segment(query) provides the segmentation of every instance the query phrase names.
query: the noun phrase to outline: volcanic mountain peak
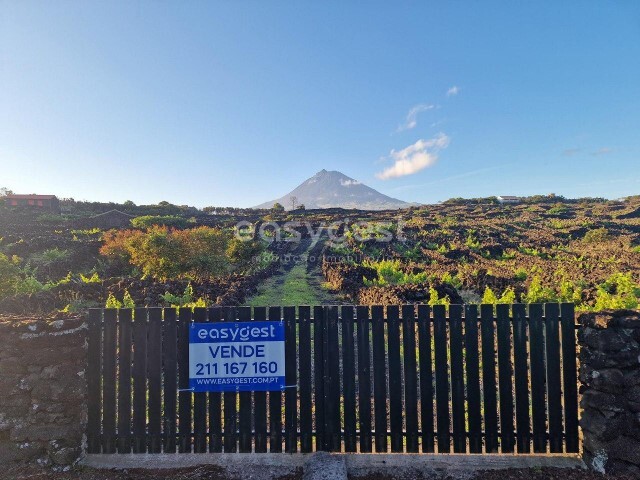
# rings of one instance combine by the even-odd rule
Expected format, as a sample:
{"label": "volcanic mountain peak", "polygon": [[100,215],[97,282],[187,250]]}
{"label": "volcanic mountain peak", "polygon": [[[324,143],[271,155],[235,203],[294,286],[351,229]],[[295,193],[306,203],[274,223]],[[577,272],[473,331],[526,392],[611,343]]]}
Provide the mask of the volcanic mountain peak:
{"label": "volcanic mountain peak", "polygon": [[[328,171],[323,169],[302,183],[289,193],[277,199],[258,205],[257,208],[271,208],[275,202],[282,204],[286,209],[292,209],[295,204],[304,204],[307,209],[328,208],[338,208],[372,210],[397,209],[410,207],[409,203],[385,195],[338,171]],[[295,202],[291,201],[295,196]]]}

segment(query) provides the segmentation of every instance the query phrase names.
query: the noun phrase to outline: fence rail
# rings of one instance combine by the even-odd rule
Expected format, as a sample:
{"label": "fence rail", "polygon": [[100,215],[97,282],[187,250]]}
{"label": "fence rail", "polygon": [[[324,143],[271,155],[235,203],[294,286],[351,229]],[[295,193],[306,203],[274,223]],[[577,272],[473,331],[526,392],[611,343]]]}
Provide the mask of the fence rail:
{"label": "fence rail", "polygon": [[[235,452],[310,452],[316,450],[356,452],[525,453],[529,452],[578,452],[578,422],[575,322],[573,304],[452,306],[405,305],[401,306],[252,307],[93,309],[89,312],[88,369],[89,400],[88,421],[88,453]],[[284,392],[194,393],[188,390],[188,334],[191,322],[226,322],[281,319],[285,324],[286,388]]]}

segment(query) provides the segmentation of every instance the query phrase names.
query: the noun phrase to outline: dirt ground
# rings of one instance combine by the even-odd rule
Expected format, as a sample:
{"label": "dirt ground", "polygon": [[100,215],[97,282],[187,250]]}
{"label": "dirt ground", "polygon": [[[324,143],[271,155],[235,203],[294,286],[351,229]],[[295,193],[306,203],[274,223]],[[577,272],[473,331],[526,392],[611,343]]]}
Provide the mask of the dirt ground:
{"label": "dirt ground", "polygon": [[[239,477],[230,477],[218,466],[204,466],[176,469],[145,470],[141,469],[117,470],[99,470],[88,468],[77,468],[64,472],[56,472],[46,467],[24,466],[14,466],[5,471],[0,477],[6,480],[150,480],[154,479],[169,480],[235,480]],[[578,469],[542,468],[526,469],[495,470],[479,472],[469,480],[591,480],[633,480],[632,476],[614,475],[605,475]],[[351,480],[393,480],[393,478],[385,475],[376,476],[370,475],[365,477],[350,477]],[[301,471],[296,474],[279,477],[273,480],[299,480],[303,477]],[[422,477],[416,477],[416,480],[427,480]],[[402,480],[411,480],[406,477]]]}

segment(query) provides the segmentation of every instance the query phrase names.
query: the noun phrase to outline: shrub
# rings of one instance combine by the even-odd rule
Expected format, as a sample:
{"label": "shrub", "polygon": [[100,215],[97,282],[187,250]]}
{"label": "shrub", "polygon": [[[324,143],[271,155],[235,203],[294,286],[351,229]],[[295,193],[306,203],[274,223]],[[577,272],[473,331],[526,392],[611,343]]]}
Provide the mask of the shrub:
{"label": "shrub", "polygon": [[226,249],[226,255],[229,260],[234,266],[235,269],[242,272],[247,271],[255,271],[260,265],[260,263],[255,261],[265,250],[263,244],[255,240],[240,240],[236,238],[230,239],[230,241]]}
{"label": "shrub", "polygon": [[484,304],[489,304],[493,305],[502,304],[511,304],[515,303],[516,299],[515,293],[512,287],[507,287],[499,298],[496,295],[490,287],[486,287],[481,301],[483,305]]}
{"label": "shrub", "polygon": [[597,288],[596,302],[594,307],[595,311],[607,309],[636,309],[640,304],[640,285],[634,282],[631,272],[626,274],[620,273],[616,273],[611,276]]}
{"label": "shrub", "polygon": [[561,203],[555,203],[554,206],[547,211],[547,214],[554,215],[561,215],[565,213],[569,210],[567,206]]}
{"label": "shrub", "polygon": [[452,286],[457,289],[461,288],[462,286],[462,282],[458,276],[456,275],[452,275],[448,272],[446,272],[441,278],[442,283],[446,283]]}
{"label": "shrub", "polygon": [[18,257],[14,257],[10,258],[0,252],[0,298],[2,298],[15,294],[15,286],[21,279],[19,266],[18,268],[19,261]]}
{"label": "shrub", "polygon": [[586,232],[582,240],[585,243],[599,243],[607,241],[610,237],[609,238],[609,233],[607,229],[603,227],[591,230]]}
{"label": "shrub", "polygon": [[207,279],[227,274],[230,268],[230,262],[226,254],[231,238],[230,234],[217,228],[199,227],[187,230],[175,230],[159,226],[154,226],[143,232],[134,230],[111,232],[105,235],[105,242],[100,252],[104,255],[126,260],[139,269],[144,277],[152,277],[163,281],[169,278]]}
{"label": "shrub", "polygon": [[33,276],[29,276],[17,282],[15,286],[15,294],[34,294],[39,292],[45,289],[45,286]]}
{"label": "shrub", "polygon": [[194,297],[194,292],[191,283],[189,283],[186,288],[182,296],[174,295],[168,292],[161,296],[164,302],[165,302],[176,308],[185,307],[189,308],[200,307],[206,307],[206,301],[202,298],[195,300]]}
{"label": "shrub", "polygon": [[127,289],[123,296],[123,302],[119,301],[112,293],[109,293],[108,297],[105,304],[105,308],[135,308],[135,303]]}
{"label": "shrub", "polygon": [[370,281],[365,279],[365,285],[370,286],[400,285],[405,284],[415,284],[427,282],[427,272],[415,273],[405,273],[401,268],[400,260],[382,260],[377,262],[371,261],[364,262],[365,266],[376,269],[377,275],[377,279]]}
{"label": "shrub", "polygon": [[450,306],[450,300],[447,295],[440,297],[437,291],[433,287],[429,287],[429,298],[428,305],[432,306],[437,305],[441,305]]}
{"label": "shrub", "polygon": [[528,277],[528,273],[526,269],[522,268],[518,268],[515,273],[514,278],[515,280],[519,281],[523,281],[527,279]]}
{"label": "shrub", "polygon": [[557,301],[557,296],[553,289],[542,286],[541,280],[539,275],[534,275],[526,293],[522,299],[524,303],[536,303],[553,302]]}
{"label": "shrub", "polygon": [[480,241],[475,238],[471,235],[469,235],[465,241],[465,245],[470,249],[474,251],[478,251],[480,250],[482,245],[481,245]]}
{"label": "shrub", "polygon": [[55,248],[48,249],[36,254],[31,257],[31,262],[38,266],[49,267],[57,263],[64,262],[70,258],[70,254],[69,250],[61,249],[54,247]]}
{"label": "shrub", "polygon": [[174,215],[147,215],[133,218],[131,221],[132,227],[144,229],[154,226],[162,226],[180,228],[184,228],[188,225],[188,221],[181,217]]}

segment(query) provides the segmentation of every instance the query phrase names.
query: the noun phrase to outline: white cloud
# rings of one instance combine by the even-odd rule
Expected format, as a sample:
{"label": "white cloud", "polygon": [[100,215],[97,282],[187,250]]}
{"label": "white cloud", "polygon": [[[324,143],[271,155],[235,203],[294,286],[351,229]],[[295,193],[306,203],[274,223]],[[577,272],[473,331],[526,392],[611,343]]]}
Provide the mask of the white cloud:
{"label": "white cloud", "polygon": [[385,180],[414,174],[424,169],[433,165],[438,160],[437,152],[445,148],[449,145],[450,139],[446,134],[440,133],[436,137],[427,140],[421,139],[409,146],[399,151],[392,150],[389,156],[395,163],[376,175],[380,179]]}
{"label": "white cloud", "polygon": [[342,180],[341,178],[340,182],[342,186],[349,186],[354,185],[358,185],[362,182],[360,182],[356,180]]}
{"label": "white cloud", "polygon": [[460,89],[459,87],[454,85],[447,90],[446,95],[448,97],[457,95],[459,93]]}
{"label": "white cloud", "polygon": [[417,117],[419,113],[430,110],[436,108],[436,105],[426,104],[418,104],[411,108],[407,115],[404,123],[398,127],[397,131],[409,130],[415,128],[417,124]]}

